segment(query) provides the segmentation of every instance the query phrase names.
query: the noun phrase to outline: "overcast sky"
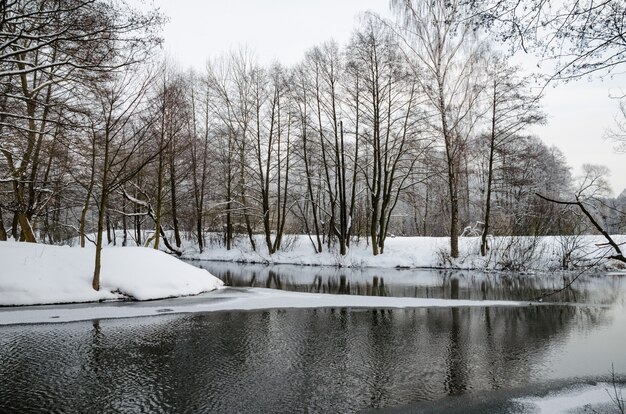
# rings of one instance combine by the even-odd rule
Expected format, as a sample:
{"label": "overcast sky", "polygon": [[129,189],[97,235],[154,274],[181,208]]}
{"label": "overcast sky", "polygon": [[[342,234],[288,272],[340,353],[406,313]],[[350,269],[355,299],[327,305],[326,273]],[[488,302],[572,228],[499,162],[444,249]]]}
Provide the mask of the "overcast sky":
{"label": "overcast sky", "polygon": [[[276,61],[289,65],[298,62],[309,48],[332,38],[342,45],[346,43],[362,11],[370,10],[385,16],[390,16],[388,0],[230,0],[226,1],[208,0],[153,0],[169,18],[164,32],[166,52],[184,68],[191,66],[202,71],[207,59],[241,46],[248,46],[254,53],[261,64]],[[548,126],[534,128],[534,132],[550,145],[555,145],[562,150],[576,175],[583,163],[604,164],[612,170],[610,181],[616,196],[626,187],[626,154],[616,154],[613,149],[614,144],[603,139],[604,131],[614,125],[614,118],[618,111],[618,102],[609,96],[618,92],[619,82],[612,80],[591,82],[585,80],[546,89],[543,104],[549,116]],[[622,85],[626,79],[626,75],[621,76]]]}

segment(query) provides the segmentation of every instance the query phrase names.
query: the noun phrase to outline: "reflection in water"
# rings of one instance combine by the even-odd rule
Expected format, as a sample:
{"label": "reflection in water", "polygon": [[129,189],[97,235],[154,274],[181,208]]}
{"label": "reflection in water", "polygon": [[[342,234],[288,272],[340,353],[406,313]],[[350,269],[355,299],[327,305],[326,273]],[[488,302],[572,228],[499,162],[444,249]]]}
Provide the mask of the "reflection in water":
{"label": "reflection in water", "polygon": [[[322,309],[252,312],[229,312],[46,325],[0,327],[0,412],[46,411],[83,412],[303,412],[352,412],[371,407],[382,407],[443,398],[447,395],[512,387],[564,376],[552,362],[556,355],[575,365],[576,353],[569,348],[577,339],[593,335],[597,327],[614,324],[613,315],[609,309],[559,306],[540,306],[523,308],[438,308],[375,310]],[[614,354],[590,352],[586,357],[592,362],[579,372],[580,376],[605,374],[612,361],[618,367],[626,367],[626,358],[621,351]],[[273,283],[280,283],[278,275],[274,275]]]}
{"label": "reflection in water", "polygon": [[[195,261],[190,263],[206,269],[224,281],[227,285],[237,287],[262,287],[302,292],[382,296],[491,300],[536,300],[545,294],[564,287],[570,282],[571,275],[567,273],[556,273],[536,275],[527,275],[462,271],[447,271],[420,269],[359,269],[281,265],[267,266],[220,262]],[[623,281],[624,276],[612,275],[603,275],[599,277],[587,276],[580,277],[570,288],[543,299],[552,302],[567,302],[605,304],[624,303],[626,285]]]}

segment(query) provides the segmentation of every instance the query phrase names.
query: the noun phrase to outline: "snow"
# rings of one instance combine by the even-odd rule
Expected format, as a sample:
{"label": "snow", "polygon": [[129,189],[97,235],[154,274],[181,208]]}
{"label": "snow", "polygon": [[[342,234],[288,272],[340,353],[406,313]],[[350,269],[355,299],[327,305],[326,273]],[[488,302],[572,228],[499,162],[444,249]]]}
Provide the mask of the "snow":
{"label": "snow", "polygon": [[[102,253],[101,291],[96,292],[91,287],[95,249],[10,242],[0,242],[0,305],[25,305],[101,301],[131,297],[138,300],[146,300],[197,294],[219,288],[224,284],[208,272],[185,263],[165,253],[142,247],[106,247]],[[491,238],[491,254],[484,258],[479,255],[479,239],[474,237],[459,238],[460,258],[452,259],[447,256],[449,239],[444,237],[388,237],[384,254],[374,256],[365,242],[353,243],[347,256],[342,256],[330,250],[316,255],[307,235],[295,236],[285,236],[284,243],[289,249],[272,255],[263,252],[264,246],[260,235],[258,240],[259,252],[252,252],[245,239],[238,239],[237,248],[229,251],[223,248],[210,246],[202,253],[197,252],[192,241],[187,240],[183,246],[185,258],[272,264],[323,265],[359,268],[445,268],[468,269],[549,270],[558,269],[562,264],[566,245],[571,245],[569,257],[578,264],[587,264],[606,254],[607,247],[597,247],[605,241],[600,236],[576,236]],[[340,302],[334,302],[332,306],[381,306],[378,299],[368,299],[355,304],[344,297]],[[327,306],[321,299],[307,296],[306,307]],[[292,307],[284,295],[277,306]],[[431,306],[410,304],[406,306]]]}
{"label": "snow", "polygon": [[186,295],[192,295],[216,289],[224,284],[205,270],[194,267],[164,253],[153,249],[139,247],[105,248],[102,252],[101,285],[100,291],[93,290],[91,286],[95,257],[95,249],[83,249],[30,243],[0,242],[0,305],[21,305],[84,302],[119,299],[129,296],[138,300],[146,300]]}
{"label": "snow", "polygon": [[[252,251],[246,238],[238,239],[235,248],[229,251],[223,247],[209,246],[203,253],[199,253],[193,244],[184,245],[184,257],[203,260],[231,261],[249,263],[286,264],[324,266],[392,268],[396,267],[417,268],[435,268],[542,271],[562,269],[565,257],[570,267],[583,266],[595,263],[600,258],[612,253],[603,236],[494,237],[490,237],[490,252],[485,258],[480,255],[480,237],[459,237],[459,258],[453,259],[449,257],[449,237],[387,237],[384,254],[373,256],[369,245],[363,240],[359,243],[352,244],[347,255],[342,256],[324,246],[324,252],[317,255],[307,235],[285,235],[283,246],[289,246],[286,251],[281,251],[269,256],[263,238],[259,235],[256,241],[257,251]],[[615,267],[621,264],[605,260],[600,262],[606,267]],[[615,236],[617,243],[626,241],[625,236]]]}
{"label": "snow", "polygon": [[556,393],[551,393],[544,397],[527,397],[515,399],[513,401],[533,409],[532,413],[547,414],[564,414],[574,412],[610,412],[620,412],[615,401],[616,397],[622,400],[626,389],[622,384],[617,384],[615,388],[611,383],[596,383],[598,384],[580,386]]}
{"label": "snow", "polygon": [[117,302],[101,304],[52,306],[39,306],[23,308],[8,308],[0,309],[0,325],[67,322],[84,320],[152,316],[165,314],[211,312],[218,311],[311,308],[411,308],[434,307],[512,307],[531,306],[529,302],[503,301],[489,301],[386,297],[357,296],[292,292],[261,288],[228,288],[206,293],[196,296],[145,302]]}

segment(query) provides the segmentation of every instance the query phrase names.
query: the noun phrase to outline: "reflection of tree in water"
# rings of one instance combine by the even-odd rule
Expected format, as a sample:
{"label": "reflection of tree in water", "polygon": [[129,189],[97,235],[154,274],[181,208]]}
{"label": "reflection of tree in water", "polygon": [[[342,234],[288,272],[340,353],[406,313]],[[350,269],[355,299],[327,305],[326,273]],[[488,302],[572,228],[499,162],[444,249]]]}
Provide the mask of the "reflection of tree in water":
{"label": "reflection of tree in water", "polygon": [[282,284],[281,282],[280,277],[277,272],[271,270],[268,272],[268,276],[265,283],[265,287],[268,288],[272,288],[272,287],[276,289],[282,290]]}
{"label": "reflection of tree in water", "polygon": [[[569,334],[587,335],[590,329],[607,321],[605,309],[555,306],[513,308],[435,308],[355,311],[330,309],[252,312],[229,312],[125,321],[111,321],[28,328],[18,335],[4,328],[0,358],[0,407],[12,407],[14,411],[23,411],[26,403],[49,411],[71,409],[84,412],[132,410],[140,406],[149,411],[186,412],[294,411],[345,412],[439,398],[448,394],[521,385],[545,373],[545,357]],[[49,401],[33,398],[47,395],[55,397]]]}
{"label": "reflection of tree in water", "polygon": [[446,349],[446,371],[444,385],[446,391],[450,394],[456,394],[462,392],[467,389],[468,374],[468,359],[466,353],[468,349],[462,346],[463,342],[462,337],[460,316],[459,308],[451,308],[451,328],[449,332],[450,338],[449,343]]}
{"label": "reflection of tree in water", "polygon": [[[569,283],[572,275],[568,273],[543,275],[528,275],[497,273],[484,273],[469,271],[454,271],[392,270],[356,269],[324,267],[298,267],[287,265],[274,265],[270,266],[221,263],[211,265],[217,267],[208,269],[222,279],[227,285],[237,287],[265,287],[302,292],[383,296],[487,300],[520,300],[527,301],[536,300],[546,294],[562,288]],[[624,298],[621,278],[604,276],[600,278],[584,277],[579,279],[569,288],[542,300],[553,302],[566,302],[612,304]],[[415,284],[405,283],[415,274]],[[397,277],[403,279],[403,284],[394,283]],[[425,280],[423,274],[430,275]],[[452,283],[457,283],[453,290]]]}
{"label": "reflection of tree in water", "polygon": [[[466,309],[454,307],[445,311],[431,310],[427,319],[429,330],[434,335],[433,342],[441,342],[441,349],[446,349],[445,364],[446,370],[445,387],[446,393],[455,394],[470,389],[496,389],[506,385],[521,385],[538,376],[544,368],[542,361],[550,347],[568,335],[571,326],[590,326],[580,322],[590,311],[598,317],[605,316],[605,311],[598,309],[588,309],[560,306],[540,306],[536,307],[508,308],[491,307]],[[438,337],[437,333],[447,333],[447,340]]]}
{"label": "reflection of tree in water", "polygon": [[393,372],[394,356],[395,349],[388,346],[388,340],[393,334],[393,311],[373,310],[370,312],[372,316],[372,321],[370,325],[369,340],[370,345],[369,348],[370,353],[369,358],[371,362],[368,366],[372,369],[367,376],[367,382],[369,387],[370,399],[370,407],[377,408],[383,407],[391,397],[392,391],[388,386],[391,380],[391,376]]}
{"label": "reflection of tree in water", "polygon": [[337,278],[327,278],[325,283],[320,275],[316,275],[310,290],[307,292],[318,293],[341,294],[347,294],[367,296],[389,296],[388,291],[385,285],[384,278],[376,276],[372,277],[371,283],[368,283],[351,285],[348,276],[342,274]]}
{"label": "reflection of tree in water", "polygon": [[[532,301],[540,298],[544,301],[566,303],[588,303],[611,304],[616,303],[622,294],[620,278],[604,276],[599,280],[592,277],[579,279],[568,288],[546,297],[545,294],[553,293],[569,285],[572,277],[571,273],[536,275],[504,274],[499,273],[491,274],[483,274],[478,272],[452,271],[442,271],[440,275],[441,291],[430,289],[425,297],[435,297],[459,299],[500,300],[513,300]],[[456,279],[461,280],[457,298],[452,296],[451,283]]]}

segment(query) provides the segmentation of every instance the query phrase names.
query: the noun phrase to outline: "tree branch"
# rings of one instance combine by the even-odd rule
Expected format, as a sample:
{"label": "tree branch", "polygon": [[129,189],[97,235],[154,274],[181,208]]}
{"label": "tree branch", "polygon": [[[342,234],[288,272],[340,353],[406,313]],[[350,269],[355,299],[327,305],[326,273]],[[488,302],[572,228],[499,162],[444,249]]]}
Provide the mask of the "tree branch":
{"label": "tree branch", "polygon": [[608,258],[620,261],[626,263],[626,258],[623,254],[619,246],[594,218],[584,205],[580,200],[578,196],[575,195],[576,201],[565,201],[553,199],[544,196],[538,193],[535,193],[537,196],[546,201],[562,205],[568,205],[577,206],[587,217],[593,226],[604,236],[608,243],[614,250],[617,253],[614,255],[608,256]]}

